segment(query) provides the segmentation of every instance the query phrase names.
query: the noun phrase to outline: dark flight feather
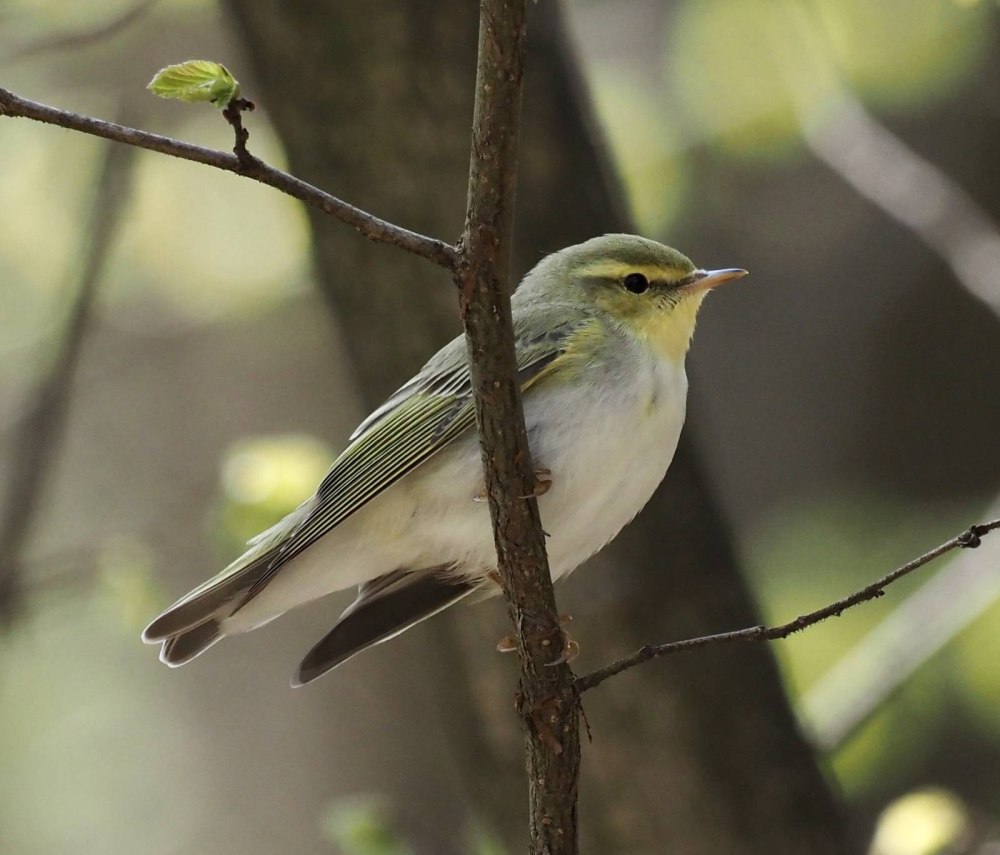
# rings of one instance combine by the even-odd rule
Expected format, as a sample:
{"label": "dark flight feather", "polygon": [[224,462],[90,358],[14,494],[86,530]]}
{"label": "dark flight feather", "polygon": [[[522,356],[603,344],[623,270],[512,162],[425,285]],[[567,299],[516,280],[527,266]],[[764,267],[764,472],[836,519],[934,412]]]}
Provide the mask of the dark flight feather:
{"label": "dark flight feather", "polygon": [[343,613],[335,626],[304,658],[291,682],[294,687],[309,683],[368,647],[391,638],[463,598],[479,587],[479,583],[449,580],[433,570],[414,573],[395,571],[364,584],[357,600]]}

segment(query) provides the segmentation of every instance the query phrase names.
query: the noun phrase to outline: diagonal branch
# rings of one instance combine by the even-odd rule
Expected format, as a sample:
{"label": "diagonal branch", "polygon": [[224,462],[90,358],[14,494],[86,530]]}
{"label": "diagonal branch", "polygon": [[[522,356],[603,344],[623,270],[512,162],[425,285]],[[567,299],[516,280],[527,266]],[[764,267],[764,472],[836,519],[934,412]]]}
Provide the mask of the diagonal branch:
{"label": "diagonal branch", "polygon": [[956,548],[978,548],[983,536],[1000,528],[1000,518],[983,524],[976,525],[896,569],[874,582],[842,599],[787,623],[771,627],[755,626],[733,631],[657,645],[646,645],[633,653],[576,680],[576,688],[581,693],[596,687],[609,678],[649,660],[670,654],[687,651],[703,647],[745,641],[769,641],[782,639],[831,617],[839,616],[847,609],[882,596],[887,586]]}
{"label": "diagonal branch", "polygon": [[781,65],[797,115],[803,139],[813,154],[859,194],[879,208],[890,219],[910,230],[926,247],[948,265],[959,284],[996,313],[1000,313],[996,273],[1000,258],[1000,230],[988,211],[943,170],[920,155],[881,122],[865,106],[846,81],[827,28],[805,4],[786,1],[788,20],[794,23],[795,42],[802,47],[801,61]]}
{"label": "diagonal branch", "polygon": [[801,719],[813,744],[828,754],[842,745],[922,666],[1000,599],[1000,539],[995,539],[973,554],[964,553],[934,575],[886,616],[849,650],[810,687],[800,700]]}
{"label": "diagonal branch", "polygon": [[455,262],[455,249],[448,244],[402,228],[370,214],[290,174],[271,166],[252,156],[244,157],[183,142],[176,139],[65,111],[23,98],[0,87],[0,116],[21,117],[81,132],[210,166],[247,177],[269,186],[323,211],[353,227],[366,238],[378,242],[387,243],[429,260],[446,269],[453,269]]}
{"label": "diagonal branch", "polygon": [[908,229],[950,268],[958,283],[995,313],[1000,314],[997,273],[1000,262],[1000,231],[988,212],[939,167],[920,156],[874,117],[848,89],[844,88],[824,104],[824,113],[801,117],[803,138],[813,154],[862,196],[874,204],[888,217]]}

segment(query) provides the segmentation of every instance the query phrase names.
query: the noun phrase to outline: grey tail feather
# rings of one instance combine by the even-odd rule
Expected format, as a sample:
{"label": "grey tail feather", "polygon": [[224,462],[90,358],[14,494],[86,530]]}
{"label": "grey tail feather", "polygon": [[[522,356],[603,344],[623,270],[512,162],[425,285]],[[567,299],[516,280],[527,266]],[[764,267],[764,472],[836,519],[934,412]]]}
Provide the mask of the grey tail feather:
{"label": "grey tail feather", "polygon": [[210,619],[201,624],[182,632],[164,641],[160,655],[160,660],[171,667],[178,667],[192,660],[221,639],[219,620]]}
{"label": "grey tail feather", "polygon": [[243,596],[270,567],[274,554],[269,551],[217,584],[208,587],[199,593],[190,593],[172,605],[150,623],[142,632],[142,640],[147,643],[166,642],[189,631],[195,630],[210,620],[218,620],[229,616],[242,605]]}
{"label": "grey tail feather", "polygon": [[305,655],[292,681],[294,687],[306,685],[365,649],[395,636],[423,620],[432,616],[475,590],[480,585],[465,581],[452,581],[433,572],[408,573],[402,582],[377,589],[377,595],[366,598],[364,585],[359,599],[346,610],[331,631]]}

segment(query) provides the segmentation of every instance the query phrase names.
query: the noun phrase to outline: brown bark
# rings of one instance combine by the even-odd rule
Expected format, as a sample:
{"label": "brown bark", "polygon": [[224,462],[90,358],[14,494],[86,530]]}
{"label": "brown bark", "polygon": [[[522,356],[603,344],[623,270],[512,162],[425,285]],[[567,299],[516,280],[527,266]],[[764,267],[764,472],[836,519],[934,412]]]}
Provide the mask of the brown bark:
{"label": "brown bark", "polygon": [[483,0],[480,5],[479,41],[467,212],[456,273],[469,356],[486,483],[501,576],[510,617],[516,631],[521,667],[518,701],[524,735],[529,794],[529,851],[534,855],[576,855],[577,845],[577,799],[580,759],[578,703],[570,668],[564,663],[554,664],[563,641],[536,499],[532,498],[535,482],[518,384],[511,313],[509,274],[526,37],[525,0]]}

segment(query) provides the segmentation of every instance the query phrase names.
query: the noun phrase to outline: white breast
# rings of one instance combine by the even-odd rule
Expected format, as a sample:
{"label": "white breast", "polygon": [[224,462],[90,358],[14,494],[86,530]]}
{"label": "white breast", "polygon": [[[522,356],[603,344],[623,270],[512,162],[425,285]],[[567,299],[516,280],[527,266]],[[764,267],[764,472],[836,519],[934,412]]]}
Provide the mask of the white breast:
{"label": "white breast", "polygon": [[652,361],[643,364],[633,382],[625,382],[613,391],[592,392],[577,400],[576,413],[568,391],[548,409],[548,419],[540,419],[532,435],[540,438],[532,447],[534,458],[552,470],[553,488],[539,500],[543,526],[550,535],[547,544],[551,571],[554,579],[571,571],[610,541],[645,505],[661,481],[673,457],[684,421],[687,383],[683,367]]}
{"label": "white breast", "polygon": [[[630,375],[614,385],[551,388],[525,398],[525,417],[534,464],[550,470],[551,489],[538,499],[553,579],[565,575],[609,542],[643,507],[661,481],[674,454],[684,419],[687,384],[684,368],[649,358],[630,362]],[[427,565],[453,563],[472,576],[490,571],[496,562],[487,504],[470,500],[483,489],[477,436],[471,435],[455,443],[420,470],[421,478],[407,478],[400,484],[410,495],[412,545]]]}

